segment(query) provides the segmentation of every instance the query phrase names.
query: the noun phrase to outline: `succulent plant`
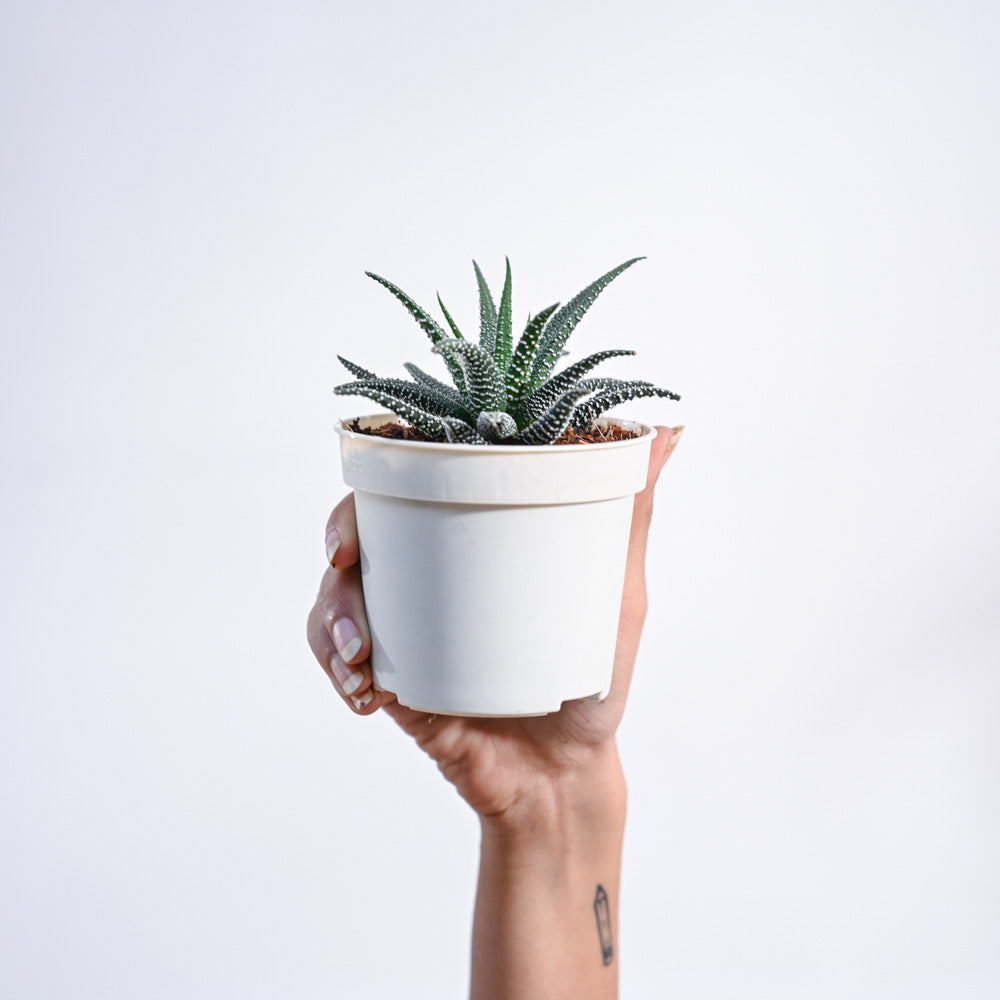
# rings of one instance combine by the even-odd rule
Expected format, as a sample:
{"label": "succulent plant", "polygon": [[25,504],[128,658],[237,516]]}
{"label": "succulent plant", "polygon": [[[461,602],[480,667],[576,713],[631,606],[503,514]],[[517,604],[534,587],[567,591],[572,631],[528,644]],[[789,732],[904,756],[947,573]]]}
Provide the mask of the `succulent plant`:
{"label": "succulent plant", "polygon": [[478,264],[473,262],[479,290],[480,343],[465,339],[438,295],[438,302],[451,332],[447,331],[400,288],[376,274],[365,272],[402,303],[434,344],[433,351],[442,356],[455,385],[449,385],[408,362],[405,367],[412,380],[380,377],[338,355],[338,359],[356,379],[335,388],[335,394],[364,396],[385,407],[431,439],[470,444],[550,445],[568,429],[584,430],[606,410],[630,399],[657,396],[678,400],[680,396],[646,381],[585,377],[596,365],[611,357],[635,354],[633,350],[617,349],[599,351],[553,374],[568,338],[601,291],[620,274],[642,258],[633,258],[607,272],[572,298],[565,306],[552,305],[531,317],[515,347],[512,337],[510,260],[498,308]]}

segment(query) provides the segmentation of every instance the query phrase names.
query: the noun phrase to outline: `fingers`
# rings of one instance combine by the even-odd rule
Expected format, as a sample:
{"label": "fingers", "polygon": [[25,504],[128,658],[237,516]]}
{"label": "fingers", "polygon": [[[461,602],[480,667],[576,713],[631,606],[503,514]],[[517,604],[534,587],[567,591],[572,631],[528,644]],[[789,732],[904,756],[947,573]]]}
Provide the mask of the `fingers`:
{"label": "fingers", "polygon": [[335,647],[345,663],[355,664],[369,658],[371,650],[371,636],[366,614],[359,566],[356,564],[346,569],[329,569],[324,575],[317,600],[317,607],[321,610],[323,622]]}
{"label": "fingers", "polygon": [[322,592],[308,617],[307,632],[309,644],[322,668],[330,679],[337,693],[358,714],[370,714],[379,708],[384,700],[381,692],[374,690],[370,660],[363,649],[347,660],[338,651],[332,634],[331,607],[326,604]]}
{"label": "fingers", "polygon": [[327,559],[334,568],[345,568],[355,564],[359,557],[359,549],[354,494],[352,491],[333,510],[327,523],[325,537]]}
{"label": "fingers", "polygon": [[375,700],[375,694],[371,686],[371,675],[367,665],[348,666],[341,660],[323,623],[321,613],[316,605],[310,614],[307,625],[307,635],[309,644],[322,668],[343,700],[355,711],[362,714],[368,714],[366,710]]}

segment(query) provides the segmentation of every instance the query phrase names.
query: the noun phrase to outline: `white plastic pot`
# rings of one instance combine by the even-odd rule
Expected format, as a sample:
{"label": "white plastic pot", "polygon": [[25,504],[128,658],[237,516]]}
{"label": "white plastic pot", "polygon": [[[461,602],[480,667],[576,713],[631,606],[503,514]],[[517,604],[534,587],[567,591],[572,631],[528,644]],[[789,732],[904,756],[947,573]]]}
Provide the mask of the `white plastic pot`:
{"label": "white plastic pot", "polygon": [[[413,442],[351,432],[343,421],[339,426],[344,482],[355,490],[363,588],[373,643],[371,659],[376,687],[396,694],[401,704],[432,713],[477,716],[540,715],[559,710],[564,699],[607,696],[611,680],[634,494],[644,488],[654,429],[619,419],[613,421],[641,435],[625,441],[573,446],[483,446]],[[391,413],[359,418],[362,428],[397,421]]]}

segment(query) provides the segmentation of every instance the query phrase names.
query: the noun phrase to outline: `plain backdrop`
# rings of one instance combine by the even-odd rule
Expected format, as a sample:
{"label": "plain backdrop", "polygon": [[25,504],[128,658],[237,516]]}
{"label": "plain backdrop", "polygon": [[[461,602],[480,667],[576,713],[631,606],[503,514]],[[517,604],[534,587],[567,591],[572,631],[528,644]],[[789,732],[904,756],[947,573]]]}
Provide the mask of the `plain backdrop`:
{"label": "plain backdrop", "polygon": [[358,719],[345,710],[305,644],[305,619],[322,572],[324,519],[343,492],[333,422],[365,402],[334,399],[339,353],[391,375],[407,360],[435,366],[425,336],[364,270],[385,274],[430,307],[438,290],[461,325],[476,325],[473,256],[498,287],[510,255],[517,318],[570,295],[626,257],[648,256],[606,291],[569,342],[575,356],[622,345],[638,351],[607,371],[656,381],[684,397],[623,407],[622,415],[688,427],[659,487],[649,569],[651,611],[620,741],[631,788],[619,940],[623,998],[995,998],[1000,978],[1000,608],[1000,465],[996,420],[1000,349],[1000,12],[995,4],[966,2],[421,3],[4,3],[0,11],[0,404],[3,488],[0,497],[0,995],[21,998],[444,998],[464,995],[479,831],[470,811],[386,717]]}

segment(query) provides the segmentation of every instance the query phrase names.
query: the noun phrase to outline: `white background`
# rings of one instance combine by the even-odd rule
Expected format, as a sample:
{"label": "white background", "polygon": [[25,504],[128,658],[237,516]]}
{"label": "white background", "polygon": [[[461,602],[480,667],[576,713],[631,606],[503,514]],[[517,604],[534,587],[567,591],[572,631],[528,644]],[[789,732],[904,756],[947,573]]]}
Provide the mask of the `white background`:
{"label": "white background", "polygon": [[631,788],[619,942],[624,998],[989,998],[1000,976],[1000,736],[1000,469],[996,432],[1000,249],[1000,17],[995,4],[958,2],[408,4],[5,3],[0,16],[0,283],[2,459],[0,749],[0,994],[11,997],[460,997],[465,990],[478,828],[465,806],[387,718],[357,719],[345,711],[305,645],[304,622],[323,568],[323,523],[342,491],[332,422],[355,404],[333,399],[338,352],[388,374],[406,360],[433,365],[423,333],[363,270],[382,272],[430,307],[438,289],[461,325],[475,327],[474,255],[497,287],[510,254],[517,317],[569,296],[627,256],[648,256],[607,290],[569,343],[576,356],[613,345],[639,351],[615,370],[681,391],[684,401],[631,405],[629,415],[689,427],[659,489],[650,571],[652,609],[621,741]]}

